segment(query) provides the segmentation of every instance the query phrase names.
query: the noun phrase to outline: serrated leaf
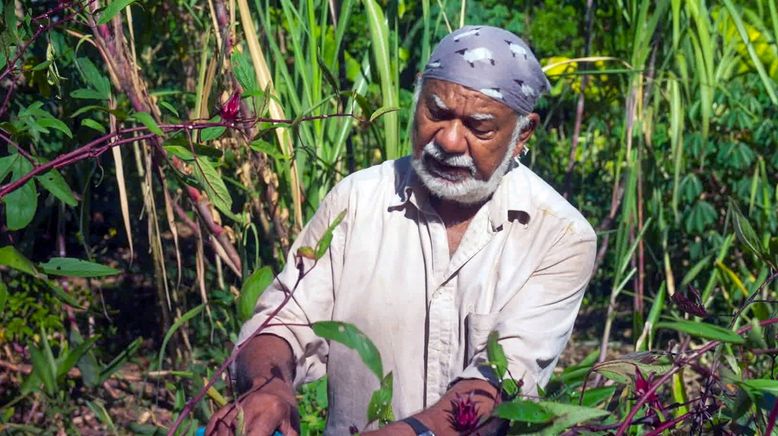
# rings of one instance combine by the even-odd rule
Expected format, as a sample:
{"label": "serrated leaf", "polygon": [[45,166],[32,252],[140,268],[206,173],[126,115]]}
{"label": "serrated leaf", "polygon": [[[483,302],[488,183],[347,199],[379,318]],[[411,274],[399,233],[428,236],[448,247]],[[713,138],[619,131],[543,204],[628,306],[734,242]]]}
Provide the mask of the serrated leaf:
{"label": "serrated leaf", "polygon": [[164,136],[164,133],[152,116],[146,112],[137,112],[133,114],[133,118],[140,122],[149,129],[149,131],[159,136]]}
{"label": "serrated leaf", "polygon": [[253,272],[244,282],[241,288],[237,303],[237,310],[240,321],[244,322],[252,317],[258,299],[265,290],[274,280],[274,275],[272,270],[269,266],[265,266]]}
{"label": "serrated leaf", "polygon": [[252,66],[244,53],[234,50],[231,56],[231,60],[232,68],[236,78],[243,89],[243,95],[258,93],[262,93],[257,85],[256,81],[256,77]]}
{"label": "serrated leaf", "polygon": [[61,174],[56,169],[52,169],[41,175],[34,178],[47,190],[64,203],[72,207],[77,206],[77,201],[67,183]]}
{"label": "serrated leaf", "polygon": [[81,125],[92,129],[97,131],[101,133],[106,133],[106,129],[100,124],[94,120],[87,118],[82,120]]}
{"label": "serrated leaf", "polygon": [[356,351],[359,355],[365,364],[376,376],[379,380],[383,380],[383,369],[380,355],[378,350],[369,338],[356,327],[352,324],[336,321],[321,321],[313,323],[312,328],[315,334],[320,337],[337,342]]}
{"label": "serrated leaf", "polygon": [[0,248],[0,265],[4,265],[16,270],[20,271],[33,276],[37,276],[38,272],[33,263],[29,260],[14,247],[10,245]]}
{"label": "serrated leaf", "polygon": [[672,362],[666,353],[654,351],[646,351],[627,354],[619,358],[599,363],[593,366],[592,370],[613,381],[624,384],[628,384],[632,382],[637,368],[645,375],[651,374],[662,375],[672,368]]}
{"label": "serrated leaf", "polygon": [[368,422],[377,421],[382,425],[394,421],[395,419],[392,407],[393,387],[393,376],[390,371],[381,381],[380,387],[372,393],[368,406]]}
{"label": "serrated leaf", "polygon": [[110,95],[110,81],[96,66],[89,58],[83,57],[78,57],[76,61],[81,77],[86,84],[92,87],[94,94],[93,98],[101,100],[107,100]]}
{"label": "serrated leaf", "polygon": [[221,211],[231,215],[232,199],[228,190],[222,178],[210,162],[206,159],[202,158],[197,158],[191,165],[193,169],[193,174],[204,189],[214,206]]}
{"label": "serrated leaf", "polygon": [[722,327],[707,323],[685,320],[670,322],[658,322],[656,328],[664,328],[686,333],[692,336],[712,340],[716,340],[736,344],[743,344],[745,339],[733,331]]}
{"label": "serrated leaf", "polygon": [[343,210],[337,215],[335,219],[325,231],[318,242],[315,251],[316,259],[319,259],[325,255],[331,243],[333,236],[333,232],[336,227],[342,222],[346,214],[346,210]]}
{"label": "serrated leaf", "polygon": [[138,0],[114,0],[105,7],[102,12],[97,24],[102,25],[107,23],[115,16],[120,13],[122,9],[137,1]]}
{"label": "serrated leaf", "polygon": [[[33,220],[37,207],[37,190],[36,192],[34,181],[31,179],[19,188],[9,194],[4,198],[6,218],[6,223],[9,230],[18,230],[27,226]],[[12,180],[17,180],[32,170],[32,165],[25,159],[20,158],[15,160],[12,166],[13,175]]]}
{"label": "serrated leaf", "polygon": [[254,151],[261,152],[275,159],[282,160],[286,160],[286,158],[282,152],[274,145],[266,141],[259,139],[252,141],[249,145]]}
{"label": "serrated leaf", "polygon": [[51,275],[77,277],[100,277],[114,275],[121,273],[120,270],[104,265],[80,259],[67,257],[55,257],[44,263],[39,264],[39,267],[47,274]]}

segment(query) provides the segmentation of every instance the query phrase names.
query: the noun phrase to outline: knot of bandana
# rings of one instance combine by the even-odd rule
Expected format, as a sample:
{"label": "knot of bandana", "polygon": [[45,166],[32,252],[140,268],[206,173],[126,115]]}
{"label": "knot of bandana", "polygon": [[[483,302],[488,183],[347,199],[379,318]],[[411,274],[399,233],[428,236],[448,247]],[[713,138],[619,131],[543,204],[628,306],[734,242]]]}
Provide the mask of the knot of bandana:
{"label": "knot of bandana", "polygon": [[526,43],[517,36],[506,30],[489,26],[466,26],[444,37],[433,51],[422,75],[423,79],[438,79],[453,82],[478,91],[506,105],[519,113],[526,114],[532,112],[540,95],[548,91],[550,85],[538,61]]}

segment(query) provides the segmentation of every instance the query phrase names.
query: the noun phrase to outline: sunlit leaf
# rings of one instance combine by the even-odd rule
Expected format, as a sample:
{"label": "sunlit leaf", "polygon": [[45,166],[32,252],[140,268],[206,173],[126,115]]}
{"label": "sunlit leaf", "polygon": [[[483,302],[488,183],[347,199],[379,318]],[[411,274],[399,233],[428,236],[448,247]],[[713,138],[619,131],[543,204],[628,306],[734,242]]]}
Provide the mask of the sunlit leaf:
{"label": "sunlit leaf", "polygon": [[107,23],[115,16],[120,13],[122,9],[136,2],[138,0],[114,0],[107,5],[103,10],[100,17],[97,22],[97,24],[102,25]]}
{"label": "sunlit leaf", "polygon": [[393,385],[393,376],[390,371],[381,381],[380,387],[372,393],[368,406],[368,422],[377,421],[383,425],[395,420],[395,418],[392,407]]}
{"label": "sunlit leaf", "polygon": [[731,330],[715,325],[706,323],[686,320],[680,320],[672,322],[661,322],[657,323],[657,328],[664,328],[686,333],[692,336],[712,340],[716,340],[736,344],[741,344],[745,342],[744,338]]}
{"label": "sunlit leaf", "polygon": [[55,257],[44,263],[39,264],[39,267],[46,273],[50,275],[78,277],[100,277],[114,275],[121,273],[120,270],[104,265],[80,259],[67,257]]}
{"label": "sunlit leaf", "polygon": [[324,256],[329,248],[332,240],[333,234],[334,229],[342,222],[346,214],[346,210],[343,210],[337,215],[335,219],[325,231],[318,242],[315,250],[316,258],[317,260]]}
{"label": "sunlit leaf", "polygon": [[274,145],[266,141],[259,139],[250,142],[249,146],[255,151],[263,153],[275,159],[282,160],[286,160],[286,158],[280,150]]}
{"label": "sunlit leaf", "polygon": [[253,272],[244,282],[241,288],[240,294],[237,301],[237,310],[240,321],[244,322],[252,317],[258,299],[268,286],[272,283],[274,276],[272,269],[268,266],[264,266]]}
{"label": "sunlit leaf", "polygon": [[81,125],[92,129],[97,131],[101,133],[106,133],[106,129],[100,124],[94,120],[87,118],[86,118],[82,120]]}
{"label": "sunlit leaf", "polygon": [[211,163],[206,158],[199,158],[191,163],[193,174],[206,192],[213,205],[223,212],[231,214],[232,202],[232,198],[221,176]]}
{"label": "sunlit leaf", "polygon": [[546,423],[551,421],[555,415],[542,406],[537,402],[523,399],[516,399],[510,402],[499,404],[495,409],[493,414],[501,418],[516,421],[532,423]]}
{"label": "sunlit leaf", "polygon": [[766,379],[753,379],[749,380],[745,380],[740,384],[753,393],[766,393],[778,397],[778,380]]}
{"label": "sunlit leaf", "polygon": [[[37,199],[38,195],[35,186],[34,181],[31,179],[19,188],[7,195],[4,200],[5,205],[6,223],[9,230],[18,230],[24,228],[31,222],[37,209]],[[15,160],[12,169],[13,173],[12,180],[17,180],[31,171],[33,166],[25,159],[20,158]]]}
{"label": "sunlit leaf", "polygon": [[593,371],[598,373],[611,380],[624,384],[631,383],[638,369],[644,374],[652,374],[661,375],[672,369],[672,362],[666,353],[655,351],[645,351],[643,352],[630,353],[615,359],[610,360],[599,363],[593,366]]}
{"label": "sunlit leaf", "polygon": [[320,321],[313,323],[312,327],[315,334],[320,337],[337,342],[347,347],[355,350],[359,355],[365,364],[376,376],[379,380],[383,380],[383,369],[379,351],[368,337],[352,324],[336,321]]}

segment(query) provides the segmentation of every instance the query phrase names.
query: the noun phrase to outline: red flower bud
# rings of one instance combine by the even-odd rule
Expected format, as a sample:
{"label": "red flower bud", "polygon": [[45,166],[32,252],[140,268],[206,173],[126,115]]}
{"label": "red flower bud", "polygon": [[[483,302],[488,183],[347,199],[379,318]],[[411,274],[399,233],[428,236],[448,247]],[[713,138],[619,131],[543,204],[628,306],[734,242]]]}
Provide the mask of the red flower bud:
{"label": "red flower bud", "polygon": [[228,100],[222,107],[220,111],[220,116],[223,121],[234,121],[237,117],[239,112],[240,106],[241,95],[239,91],[235,91],[231,97]]}

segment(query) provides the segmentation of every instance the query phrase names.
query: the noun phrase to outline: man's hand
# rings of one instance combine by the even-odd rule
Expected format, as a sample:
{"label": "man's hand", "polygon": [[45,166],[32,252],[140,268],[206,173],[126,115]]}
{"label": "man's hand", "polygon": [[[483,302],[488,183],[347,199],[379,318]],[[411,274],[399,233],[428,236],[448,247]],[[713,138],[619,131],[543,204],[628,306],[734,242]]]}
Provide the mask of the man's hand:
{"label": "man's hand", "polygon": [[[243,395],[236,403],[228,404],[213,415],[210,420],[206,431],[207,435],[229,436],[241,433],[250,436],[271,436],[275,430],[279,430],[285,436],[298,436],[299,420],[295,395],[290,385],[275,378],[264,385]],[[242,410],[242,429],[239,415]]]}
{"label": "man's hand", "polygon": [[212,416],[206,430],[206,435],[232,435],[240,433],[250,436],[271,436],[277,429],[287,436],[298,436],[299,419],[295,394],[292,384],[294,369],[294,358],[290,347],[284,339],[273,335],[259,335],[249,340],[236,361],[237,391],[242,394],[237,402],[225,406]]}

